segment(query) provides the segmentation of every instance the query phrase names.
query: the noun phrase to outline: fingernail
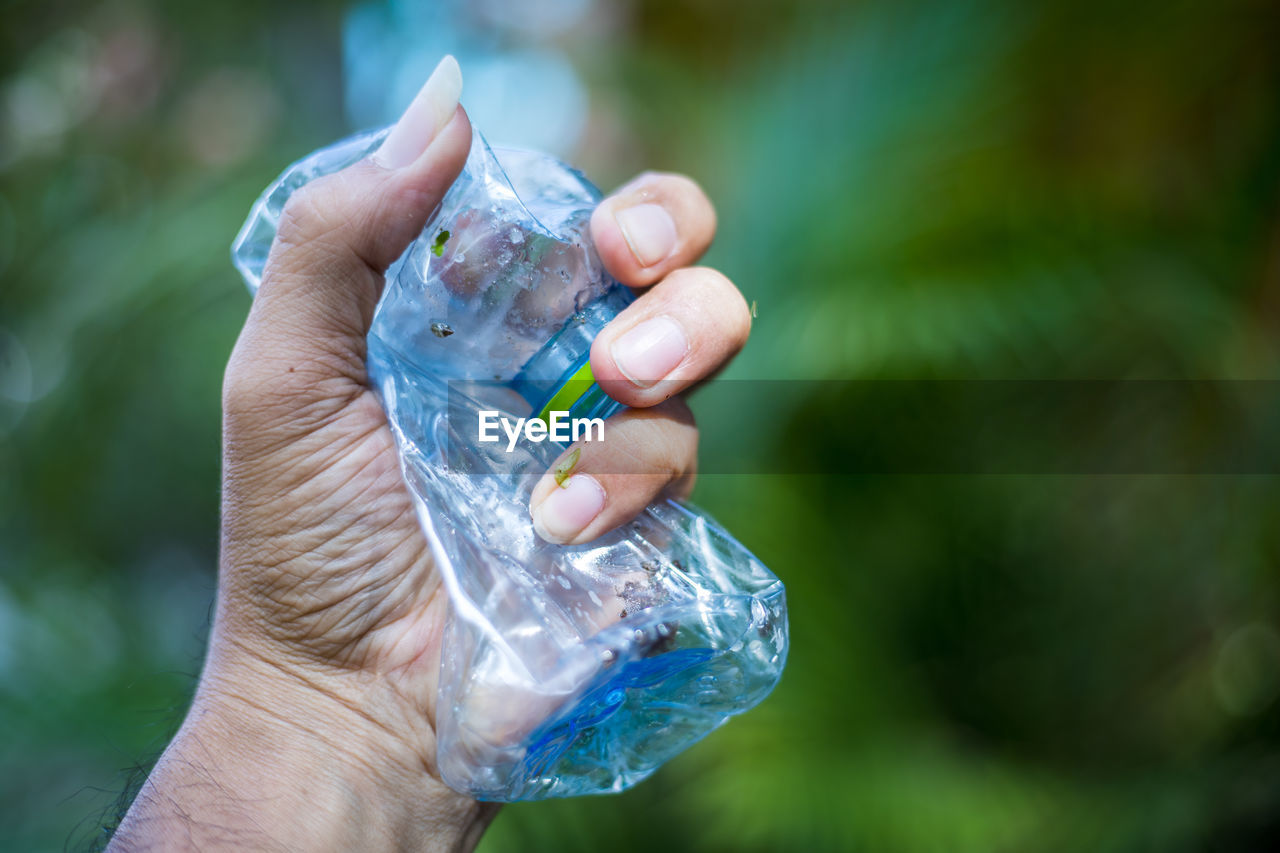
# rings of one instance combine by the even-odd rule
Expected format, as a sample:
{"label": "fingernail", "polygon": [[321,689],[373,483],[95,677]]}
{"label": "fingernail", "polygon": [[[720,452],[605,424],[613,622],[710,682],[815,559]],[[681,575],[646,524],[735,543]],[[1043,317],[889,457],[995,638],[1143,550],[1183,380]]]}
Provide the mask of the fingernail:
{"label": "fingernail", "polygon": [[603,509],[605,501],[605,492],[599,483],[589,475],[577,474],[565,481],[562,487],[555,488],[533,511],[533,521],[536,533],[544,540],[555,543],[567,543],[580,534]]}
{"label": "fingernail", "polygon": [[625,333],[612,344],[610,351],[616,366],[632,383],[642,388],[650,387],[669,373],[684,359],[690,348],[688,340],[679,324],[667,316],[660,316],[642,322]]}
{"label": "fingernail", "polygon": [[375,154],[374,160],[387,169],[398,169],[412,164],[453,116],[458,105],[462,87],[462,77],[457,61],[452,55],[445,55]]}
{"label": "fingernail", "polygon": [[658,204],[645,203],[623,209],[615,213],[615,218],[634,256],[643,267],[653,266],[667,258],[674,250],[677,239],[676,226],[670,214]]}

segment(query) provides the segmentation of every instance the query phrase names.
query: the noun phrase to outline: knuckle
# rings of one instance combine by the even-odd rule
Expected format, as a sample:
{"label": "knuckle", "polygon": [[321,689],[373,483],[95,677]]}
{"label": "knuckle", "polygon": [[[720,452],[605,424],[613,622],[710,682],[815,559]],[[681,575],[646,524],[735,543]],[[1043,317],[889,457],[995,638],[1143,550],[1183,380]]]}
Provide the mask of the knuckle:
{"label": "knuckle", "polygon": [[645,170],[640,173],[627,185],[627,189],[638,189],[647,185],[651,185],[659,183],[665,179],[668,173],[661,172],[656,170]]}
{"label": "knuckle", "polygon": [[247,336],[243,334],[232,351],[223,375],[222,400],[224,414],[230,418],[263,413],[279,403],[282,390],[280,378],[272,360],[261,356],[261,347],[256,345],[252,338],[252,328]]}
{"label": "knuckle", "polygon": [[671,428],[678,433],[680,442],[685,449],[686,460],[682,468],[687,468],[690,461],[696,457],[698,451],[700,439],[700,432],[696,426],[692,412],[682,398],[672,398],[677,404],[671,408],[672,414],[670,418]]}
{"label": "knuckle", "polygon": [[233,354],[224,373],[222,388],[222,404],[225,415],[231,419],[260,413],[271,405],[277,396],[270,378],[264,375],[263,371],[255,369]]}
{"label": "knuckle", "polygon": [[304,185],[292,193],[283,208],[277,231],[277,239],[284,245],[300,245],[322,239],[337,227],[334,212],[332,182],[328,176]]}
{"label": "knuckle", "polygon": [[710,203],[700,184],[690,177],[679,173],[668,173],[663,176],[673,193],[680,195],[691,201],[710,207]]}
{"label": "knuckle", "polygon": [[691,178],[681,173],[647,170],[640,173],[618,191],[617,196],[638,195],[648,197],[655,197],[682,202],[691,197],[706,197],[699,185]]}
{"label": "knuckle", "polygon": [[[695,448],[698,438],[695,417],[686,400],[681,396],[674,396],[648,411],[649,415],[671,425],[682,434],[691,435]],[[678,434],[675,438],[682,438]]]}
{"label": "knuckle", "polygon": [[692,412],[681,397],[673,397],[650,409],[635,412],[638,449],[637,454],[645,459],[645,468],[665,485],[686,476],[695,463],[699,441],[699,432],[694,424]]}
{"label": "knuckle", "polygon": [[258,416],[278,405],[282,396],[282,383],[274,361],[261,355],[261,347],[255,345],[253,340],[242,337],[233,350],[224,372],[222,388],[222,401],[224,414],[230,419],[234,420],[249,416]]}
{"label": "knuckle", "polygon": [[254,433],[267,437],[279,434],[302,434],[323,426],[352,404],[363,388],[318,368],[293,367],[275,359],[251,361],[236,357],[234,353],[224,373],[222,392],[223,412],[228,424],[242,438]]}
{"label": "knuckle", "polygon": [[[651,483],[650,491],[655,492],[682,476],[687,463],[687,452],[683,439],[677,443],[666,441],[661,442],[651,439],[644,442],[635,453],[639,471],[644,479]],[[657,430],[656,434],[665,438],[671,434],[664,430]]]}
{"label": "knuckle", "polygon": [[701,225],[705,223],[713,232],[716,226],[716,212],[710,199],[700,184],[689,176],[679,173],[654,173],[653,179],[660,183],[664,195],[671,199],[687,220]]}
{"label": "knuckle", "polygon": [[677,284],[681,290],[692,293],[697,299],[718,311],[747,314],[747,306],[744,298],[735,283],[719,270],[706,266],[692,266],[675,271],[670,276],[677,279]]}
{"label": "knuckle", "polygon": [[750,330],[750,309],[740,290],[730,279],[718,270],[708,267],[691,268],[699,277],[699,286],[706,294],[708,304],[714,305],[718,320],[718,325],[728,329],[735,338],[744,339]]}
{"label": "knuckle", "polygon": [[667,459],[667,466],[665,471],[667,482],[674,482],[685,476],[695,467],[698,450],[699,438],[697,430],[681,425],[673,427],[680,437],[672,446],[682,448],[682,452],[675,454],[670,454]]}

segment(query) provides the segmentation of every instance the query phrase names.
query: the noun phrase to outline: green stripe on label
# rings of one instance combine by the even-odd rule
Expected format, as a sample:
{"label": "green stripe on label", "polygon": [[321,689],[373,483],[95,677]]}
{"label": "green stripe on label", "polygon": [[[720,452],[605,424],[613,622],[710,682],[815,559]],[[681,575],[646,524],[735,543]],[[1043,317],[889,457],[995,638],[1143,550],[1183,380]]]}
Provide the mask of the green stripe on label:
{"label": "green stripe on label", "polygon": [[535,418],[549,425],[549,416],[552,411],[563,411],[568,412],[591,387],[595,382],[594,376],[588,360],[561,386]]}

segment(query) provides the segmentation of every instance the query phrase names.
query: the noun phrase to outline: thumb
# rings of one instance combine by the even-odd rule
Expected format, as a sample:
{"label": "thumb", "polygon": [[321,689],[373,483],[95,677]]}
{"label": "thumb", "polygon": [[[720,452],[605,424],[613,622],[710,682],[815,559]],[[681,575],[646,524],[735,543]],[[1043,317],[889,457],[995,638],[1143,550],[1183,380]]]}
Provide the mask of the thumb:
{"label": "thumb", "polygon": [[297,395],[333,396],[332,380],[365,381],[365,339],[383,284],[383,273],[419,234],[464,165],[472,142],[469,120],[458,102],[462,83],[457,61],[446,55],[375,154],[341,171],[315,180],[294,192],[285,206],[258,293],[228,369],[226,393],[264,391],[277,402],[303,403]]}

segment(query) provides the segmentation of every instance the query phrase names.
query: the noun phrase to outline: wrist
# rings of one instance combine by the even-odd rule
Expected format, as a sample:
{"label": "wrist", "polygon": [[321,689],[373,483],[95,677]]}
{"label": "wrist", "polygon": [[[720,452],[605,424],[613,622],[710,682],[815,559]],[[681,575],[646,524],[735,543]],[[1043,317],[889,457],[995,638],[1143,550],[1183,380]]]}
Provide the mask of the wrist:
{"label": "wrist", "polygon": [[148,848],[211,848],[317,850],[383,849],[468,850],[474,847],[496,808],[454,792],[441,783],[421,756],[435,747],[408,749],[400,733],[389,731],[386,723],[308,677],[246,654],[231,655],[213,651],[185,722],[155,768],[116,836],[123,849]]}

